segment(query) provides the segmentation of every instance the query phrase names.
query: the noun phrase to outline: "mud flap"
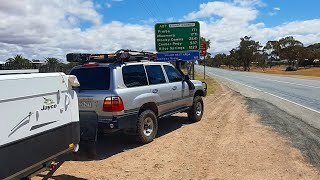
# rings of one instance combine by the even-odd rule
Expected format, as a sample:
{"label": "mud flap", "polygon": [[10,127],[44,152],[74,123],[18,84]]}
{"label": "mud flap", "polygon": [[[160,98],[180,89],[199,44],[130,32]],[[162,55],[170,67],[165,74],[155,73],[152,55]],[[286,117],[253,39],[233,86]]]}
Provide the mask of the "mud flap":
{"label": "mud flap", "polygon": [[87,152],[89,157],[91,158],[95,158],[97,154],[96,151],[97,138],[98,128],[98,118],[96,114],[94,114],[94,117],[90,112],[90,115],[86,114],[85,115],[81,114],[80,117],[80,147],[82,146],[84,151],[86,151]]}
{"label": "mud flap", "polygon": [[80,141],[83,142],[96,142],[97,140],[98,122],[98,117],[96,113],[91,113],[85,112],[87,113],[80,113]]}

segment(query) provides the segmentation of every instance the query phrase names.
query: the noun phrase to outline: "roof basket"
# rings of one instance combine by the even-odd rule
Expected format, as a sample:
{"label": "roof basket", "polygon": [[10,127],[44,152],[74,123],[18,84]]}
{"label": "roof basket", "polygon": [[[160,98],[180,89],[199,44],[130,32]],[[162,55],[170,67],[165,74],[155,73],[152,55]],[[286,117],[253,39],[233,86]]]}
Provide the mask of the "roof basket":
{"label": "roof basket", "polygon": [[67,61],[70,62],[77,62],[82,64],[90,62],[109,63],[114,63],[118,62],[120,63],[134,61],[139,61],[146,60],[151,61],[155,60],[155,53],[143,51],[137,51],[121,49],[112,54],[97,54],[77,53],[71,53],[67,54]]}

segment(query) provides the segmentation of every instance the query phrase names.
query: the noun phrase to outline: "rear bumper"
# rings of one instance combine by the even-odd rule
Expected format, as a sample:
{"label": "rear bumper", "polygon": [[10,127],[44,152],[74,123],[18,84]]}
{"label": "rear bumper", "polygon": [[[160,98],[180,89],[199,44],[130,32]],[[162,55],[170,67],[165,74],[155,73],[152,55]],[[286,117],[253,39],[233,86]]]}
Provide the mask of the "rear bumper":
{"label": "rear bumper", "polygon": [[104,120],[99,119],[98,124],[99,128],[110,129],[131,129],[136,127],[137,117],[138,119],[138,112],[137,114],[133,114],[118,116],[114,116],[110,118],[104,118]]}

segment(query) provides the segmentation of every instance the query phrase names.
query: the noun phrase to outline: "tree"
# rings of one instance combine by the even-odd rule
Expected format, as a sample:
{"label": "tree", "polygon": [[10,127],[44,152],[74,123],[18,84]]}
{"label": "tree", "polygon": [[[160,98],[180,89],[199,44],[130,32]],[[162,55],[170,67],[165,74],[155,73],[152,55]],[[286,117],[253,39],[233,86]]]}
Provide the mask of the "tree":
{"label": "tree", "polygon": [[202,42],[206,42],[207,46],[207,49],[210,49],[210,45],[211,43],[210,39],[206,40],[206,38],[202,37],[200,37],[200,44]]}
{"label": "tree", "polygon": [[279,41],[268,41],[264,47],[263,49],[264,53],[268,57],[270,68],[272,67],[272,61],[279,61],[281,48]]}
{"label": "tree", "polygon": [[239,58],[243,65],[244,69],[244,71],[250,71],[250,67],[251,63],[254,59],[255,54],[259,52],[258,51],[261,47],[258,41],[251,40],[251,37],[247,36],[244,37],[240,39],[241,41],[239,47]]}
{"label": "tree", "polygon": [[295,63],[295,60],[300,61],[304,59],[303,57],[304,51],[303,43],[295,39],[291,36],[289,36],[279,40],[280,47],[281,47],[280,53],[280,57],[283,59],[287,59],[290,66],[297,66],[299,65]]}
{"label": "tree", "polygon": [[61,62],[59,59],[51,57],[46,57],[48,58],[45,58],[46,63],[50,66],[55,66],[62,63]]}
{"label": "tree", "polygon": [[254,55],[255,61],[256,59],[257,66],[262,68],[263,72],[267,66],[268,56],[267,52],[266,54],[263,50],[261,51],[260,51]]}
{"label": "tree", "polygon": [[217,54],[213,59],[213,66],[215,67],[219,67],[223,64],[224,64],[225,61],[227,56],[225,55],[227,54]]}
{"label": "tree", "polygon": [[30,61],[22,56],[23,55],[17,54],[19,55],[14,56],[14,58],[12,58],[6,59],[8,60],[5,62],[10,63],[17,65],[31,64],[30,63]]}
{"label": "tree", "polygon": [[316,59],[320,59],[320,43],[316,43],[316,44],[309,45],[309,46],[305,48],[305,56],[306,54],[305,58],[311,61],[314,61]]}

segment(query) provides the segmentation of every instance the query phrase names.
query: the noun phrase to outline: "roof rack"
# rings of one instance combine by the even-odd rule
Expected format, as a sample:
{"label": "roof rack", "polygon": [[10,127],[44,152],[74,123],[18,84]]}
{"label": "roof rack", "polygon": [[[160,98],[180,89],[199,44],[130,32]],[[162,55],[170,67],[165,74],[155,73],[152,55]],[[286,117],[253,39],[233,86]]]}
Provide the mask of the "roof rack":
{"label": "roof rack", "polygon": [[139,61],[146,60],[151,61],[155,60],[156,55],[152,52],[141,51],[137,51],[126,49],[121,49],[111,54],[98,54],[78,53],[71,53],[67,54],[67,61],[70,62],[77,62],[82,64],[91,62],[108,63],[120,63],[134,61]]}

